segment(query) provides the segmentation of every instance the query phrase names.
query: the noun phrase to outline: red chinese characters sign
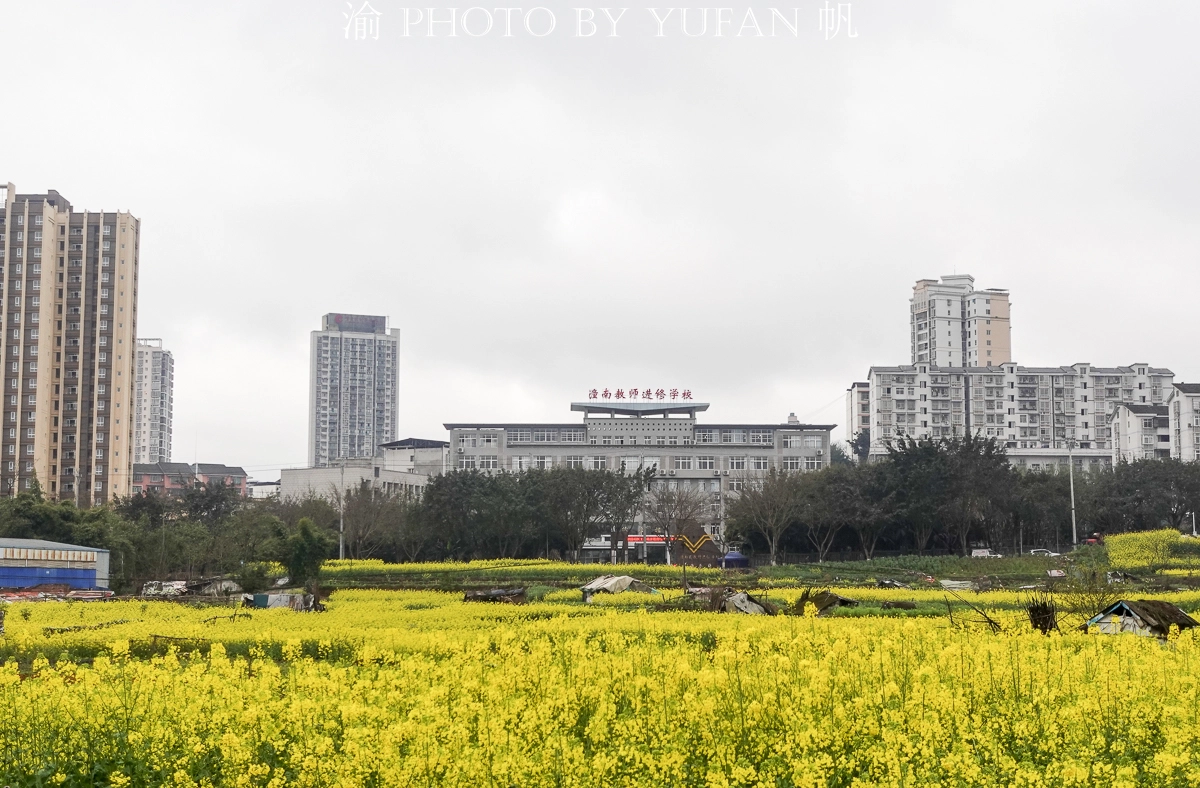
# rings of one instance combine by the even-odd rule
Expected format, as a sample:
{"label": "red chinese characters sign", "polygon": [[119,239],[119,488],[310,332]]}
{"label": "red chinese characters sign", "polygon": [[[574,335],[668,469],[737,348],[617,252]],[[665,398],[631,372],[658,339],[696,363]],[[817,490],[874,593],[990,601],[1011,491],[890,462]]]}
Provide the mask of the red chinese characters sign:
{"label": "red chinese characters sign", "polygon": [[632,387],[611,389],[606,387],[602,389],[590,389],[588,395],[589,400],[624,400],[661,401],[669,399],[673,401],[683,400],[688,401],[693,400],[692,390],[673,388],[669,389]]}

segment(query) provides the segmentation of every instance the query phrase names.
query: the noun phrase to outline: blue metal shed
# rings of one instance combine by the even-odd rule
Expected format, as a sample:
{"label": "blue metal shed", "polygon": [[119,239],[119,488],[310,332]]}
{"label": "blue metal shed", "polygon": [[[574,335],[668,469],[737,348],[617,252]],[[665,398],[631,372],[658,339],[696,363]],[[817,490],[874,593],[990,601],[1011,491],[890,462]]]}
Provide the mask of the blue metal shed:
{"label": "blue metal shed", "polygon": [[0,588],[24,588],[47,583],[64,584],[76,589],[107,589],[109,585],[109,550],[33,539],[0,538]]}

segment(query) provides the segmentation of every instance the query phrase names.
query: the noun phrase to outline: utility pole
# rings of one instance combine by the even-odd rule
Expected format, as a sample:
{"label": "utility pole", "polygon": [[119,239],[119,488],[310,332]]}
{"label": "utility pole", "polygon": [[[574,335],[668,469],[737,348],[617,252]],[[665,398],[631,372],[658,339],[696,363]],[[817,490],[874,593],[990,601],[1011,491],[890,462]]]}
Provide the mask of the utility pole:
{"label": "utility pole", "polygon": [[1069,461],[1070,499],[1071,507],[1072,535],[1074,548],[1078,546],[1076,517],[1075,494],[1073,475],[1073,450],[1074,438],[1069,438],[1067,442]]}

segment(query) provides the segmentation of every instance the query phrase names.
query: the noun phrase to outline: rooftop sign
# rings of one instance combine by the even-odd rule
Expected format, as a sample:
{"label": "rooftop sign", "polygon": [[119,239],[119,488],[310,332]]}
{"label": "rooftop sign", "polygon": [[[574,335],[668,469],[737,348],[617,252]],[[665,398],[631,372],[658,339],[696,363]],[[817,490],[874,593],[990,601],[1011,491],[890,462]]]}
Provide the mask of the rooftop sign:
{"label": "rooftop sign", "polygon": [[608,400],[626,400],[661,401],[669,399],[673,401],[682,400],[692,400],[693,396],[690,389],[681,390],[676,388],[667,389],[659,388],[655,389],[634,387],[627,389],[618,388],[613,391],[606,387],[600,390],[594,388],[589,390],[588,399],[593,400],[601,399]]}

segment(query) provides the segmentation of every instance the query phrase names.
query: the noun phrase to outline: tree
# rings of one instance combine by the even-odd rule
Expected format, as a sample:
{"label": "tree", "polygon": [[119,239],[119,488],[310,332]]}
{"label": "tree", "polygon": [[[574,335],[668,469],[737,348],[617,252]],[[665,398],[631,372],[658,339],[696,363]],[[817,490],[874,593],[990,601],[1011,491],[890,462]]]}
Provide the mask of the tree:
{"label": "tree", "polygon": [[1011,490],[1013,470],[1006,460],[1004,448],[993,438],[987,438],[972,434],[940,440],[937,449],[948,458],[947,493],[938,510],[947,525],[947,529],[956,539],[961,555],[967,555],[970,536],[973,529],[986,525],[988,518],[998,516],[997,510],[1004,510],[1006,501],[999,500]]}
{"label": "tree", "polygon": [[830,465],[852,465],[854,462],[846,444],[838,443],[830,443]]}
{"label": "tree", "polygon": [[847,500],[850,527],[856,534],[865,559],[871,561],[879,539],[895,521],[895,510],[897,493],[894,476],[894,465],[888,461],[856,465],[853,474],[852,493]]}
{"label": "tree", "polygon": [[869,458],[869,453],[871,441],[871,434],[869,428],[864,428],[855,434],[850,442],[851,451],[860,463],[866,463]]}
{"label": "tree", "polygon": [[895,490],[895,513],[907,526],[913,537],[914,545],[919,555],[924,553],[933,534],[940,524],[939,512],[949,493],[949,470],[945,452],[940,449],[940,445],[929,439],[918,441],[909,437],[888,444],[888,455],[893,467]]}
{"label": "tree", "polygon": [[277,558],[288,568],[290,584],[303,586],[318,578],[321,566],[335,543],[333,538],[316,527],[310,519],[302,517],[294,530],[283,542],[281,553]]}
{"label": "tree", "polygon": [[665,537],[666,557],[667,563],[671,564],[671,547],[686,526],[700,524],[706,517],[709,507],[709,498],[700,490],[660,480],[653,483],[647,498],[645,512],[646,521],[659,533]]}
{"label": "tree", "polygon": [[620,541],[624,546],[623,563],[629,564],[628,534],[636,517],[643,507],[648,487],[654,475],[654,467],[649,468],[627,469],[607,475],[602,498],[602,513],[610,526],[610,563],[617,564],[617,545]]}
{"label": "tree", "polygon": [[245,500],[237,489],[218,480],[218,482],[204,483],[188,489],[183,495],[181,501],[183,516],[211,527],[231,517],[243,504]]}
{"label": "tree", "polygon": [[832,547],[838,532],[852,520],[856,492],[853,477],[854,469],[848,466],[831,466],[816,473],[804,474],[798,478],[798,515],[805,526],[808,539],[818,551],[819,562],[823,562]]}
{"label": "tree", "polygon": [[349,558],[360,560],[372,557],[383,547],[389,534],[394,530],[401,515],[401,503],[398,494],[377,487],[368,480],[362,480],[358,486],[345,491],[342,498],[344,527],[344,538]]}
{"label": "tree", "polygon": [[556,468],[544,474],[544,515],[559,537],[574,560],[578,561],[582,547],[587,538],[593,535],[604,516],[603,499],[606,476],[604,471],[590,470],[575,468]]}
{"label": "tree", "polygon": [[793,524],[799,510],[799,492],[796,474],[772,467],[764,476],[742,477],[742,488],[739,495],[727,504],[727,511],[734,533],[742,534],[757,533],[767,541],[771,566],[777,565],[780,541]]}

